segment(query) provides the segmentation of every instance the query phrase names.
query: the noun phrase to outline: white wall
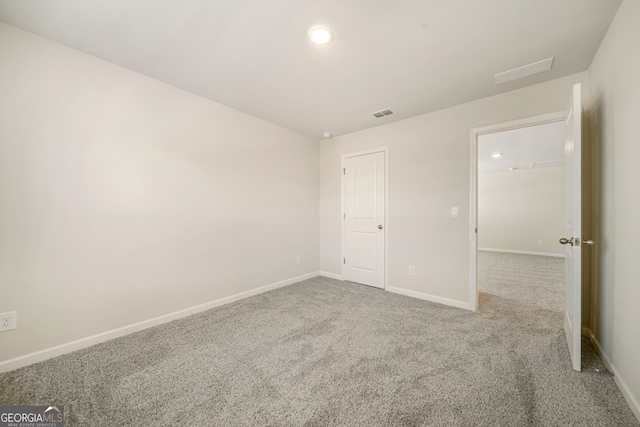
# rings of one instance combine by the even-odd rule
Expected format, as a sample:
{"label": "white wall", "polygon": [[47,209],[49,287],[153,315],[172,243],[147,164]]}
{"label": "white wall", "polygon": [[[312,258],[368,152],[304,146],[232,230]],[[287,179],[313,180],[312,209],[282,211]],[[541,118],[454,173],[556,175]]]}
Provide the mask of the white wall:
{"label": "white wall", "polygon": [[589,110],[592,138],[592,158],[596,191],[594,199],[594,239],[597,243],[592,249],[594,260],[594,279],[590,328],[598,341],[604,355],[615,371],[615,378],[640,420],[640,332],[640,282],[637,263],[640,258],[640,199],[638,186],[640,182],[640,145],[638,135],[638,119],[640,112],[640,52],[638,48],[640,37],[640,2],[636,0],[624,0],[589,69],[590,99]]}
{"label": "white wall", "polygon": [[[563,249],[557,239],[564,234],[564,167],[549,167],[537,169],[521,169],[509,171],[478,173],[478,244],[479,248],[562,255]],[[543,240],[543,245],[538,245],[539,240]]]}
{"label": "white wall", "polygon": [[[18,329],[0,334],[0,362],[6,360],[264,286],[318,271],[318,149],[316,141],[106,62],[0,23],[0,276],[0,312],[18,310]],[[302,255],[302,265],[295,265],[295,255]]]}
{"label": "white wall", "polygon": [[[586,72],[502,94],[405,120],[326,140],[320,143],[320,270],[335,275],[341,275],[341,155],[382,146],[389,146],[389,210],[388,214],[389,286],[419,293],[423,297],[464,306],[469,303],[469,263],[470,129],[487,125],[564,110],[567,104],[572,85],[577,82],[586,83]],[[460,207],[460,216],[452,219],[449,214],[452,206]],[[409,265],[416,266],[416,275],[409,278],[407,271]]]}

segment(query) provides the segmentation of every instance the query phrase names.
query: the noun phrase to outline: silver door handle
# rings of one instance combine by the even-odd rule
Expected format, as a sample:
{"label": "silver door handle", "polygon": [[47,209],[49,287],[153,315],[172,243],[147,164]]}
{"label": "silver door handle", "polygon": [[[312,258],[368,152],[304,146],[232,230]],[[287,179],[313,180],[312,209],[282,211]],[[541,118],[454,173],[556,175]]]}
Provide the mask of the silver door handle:
{"label": "silver door handle", "polygon": [[378,225],[378,229],[383,229],[383,226],[382,225]]}
{"label": "silver door handle", "polygon": [[583,240],[583,245],[587,245],[591,246],[595,245],[595,241],[591,240]]}
{"label": "silver door handle", "polygon": [[569,244],[572,246],[574,245],[573,238],[573,237],[569,239],[564,238],[560,238],[559,241],[559,243],[564,245]]}

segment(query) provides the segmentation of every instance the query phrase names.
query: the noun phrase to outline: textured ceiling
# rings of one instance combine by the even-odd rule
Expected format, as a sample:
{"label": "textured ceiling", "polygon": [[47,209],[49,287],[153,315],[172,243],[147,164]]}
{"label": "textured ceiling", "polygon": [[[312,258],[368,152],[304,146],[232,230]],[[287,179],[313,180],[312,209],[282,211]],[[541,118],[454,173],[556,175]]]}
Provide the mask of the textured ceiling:
{"label": "textured ceiling", "polygon": [[[360,0],[223,0],[0,0],[0,20],[207,98],[318,139],[325,130],[339,135],[406,118],[586,70],[622,0],[410,0],[384,1]],[[553,68],[547,72],[498,86],[494,85],[493,74],[555,56]],[[316,23],[332,26],[336,37],[329,47],[311,46],[306,37],[308,28]],[[377,120],[369,113],[390,107],[396,113]]]}

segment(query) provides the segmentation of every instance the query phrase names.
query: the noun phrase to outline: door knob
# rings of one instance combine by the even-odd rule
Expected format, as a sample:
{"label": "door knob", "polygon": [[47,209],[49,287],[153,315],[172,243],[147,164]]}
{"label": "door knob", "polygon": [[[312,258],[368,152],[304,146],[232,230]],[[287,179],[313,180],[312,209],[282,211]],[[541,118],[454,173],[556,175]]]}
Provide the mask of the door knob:
{"label": "door knob", "polygon": [[378,225],[378,229],[383,229],[383,226],[382,225]]}
{"label": "door knob", "polygon": [[583,245],[587,245],[591,246],[595,245],[595,241],[591,240],[583,240]]}
{"label": "door knob", "polygon": [[559,243],[564,245],[569,244],[570,244],[572,247],[574,243],[573,241],[573,237],[569,239],[564,238],[560,238],[559,241]]}

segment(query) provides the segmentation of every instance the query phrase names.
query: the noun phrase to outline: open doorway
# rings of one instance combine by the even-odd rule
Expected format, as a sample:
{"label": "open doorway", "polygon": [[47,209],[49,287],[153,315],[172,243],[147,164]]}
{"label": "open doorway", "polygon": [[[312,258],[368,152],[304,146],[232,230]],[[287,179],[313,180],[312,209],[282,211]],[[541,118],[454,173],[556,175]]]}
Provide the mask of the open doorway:
{"label": "open doorway", "polygon": [[473,240],[471,258],[476,270],[471,273],[472,296],[476,296],[476,306],[481,308],[488,300],[518,301],[530,306],[561,313],[564,305],[564,265],[563,250],[557,241],[564,228],[564,146],[565,140],[564,113],[546,115],[472,130],[472,180],[476,190],[472,197],[472,206],[478,207],[472,220]]}
{"label": "open doorway", "polygon": [[564,231],[564,153],[565,131],[564,123],[559,121],[480,135],[478,141],[478,288],[485,298],[496,297],[523,301],[530,305],[559,312],[563,311],[564,249],[557,241]]}

